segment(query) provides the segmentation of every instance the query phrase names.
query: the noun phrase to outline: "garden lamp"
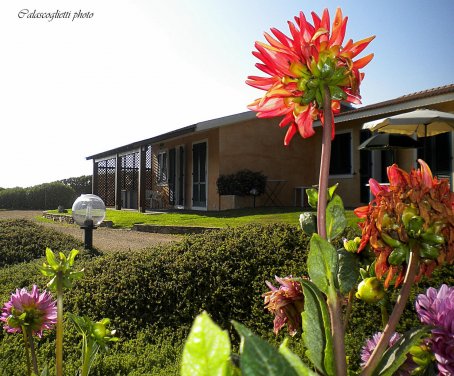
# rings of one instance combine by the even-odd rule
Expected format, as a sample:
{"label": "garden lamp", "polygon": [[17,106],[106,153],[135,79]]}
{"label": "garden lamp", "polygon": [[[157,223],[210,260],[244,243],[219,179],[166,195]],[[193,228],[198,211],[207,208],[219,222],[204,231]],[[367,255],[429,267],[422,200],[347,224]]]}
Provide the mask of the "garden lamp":
{"label": "garden lamp", "polygon": [[91,250],[93,241],[93,229],[94,229],[101,224],[105,217],[106,211],[105,204],[101,198],[92,194],[83,194],[78,198],[76,199],[72,207],[72,216],[74,220],[84,231],[84,245],[85,249]]}

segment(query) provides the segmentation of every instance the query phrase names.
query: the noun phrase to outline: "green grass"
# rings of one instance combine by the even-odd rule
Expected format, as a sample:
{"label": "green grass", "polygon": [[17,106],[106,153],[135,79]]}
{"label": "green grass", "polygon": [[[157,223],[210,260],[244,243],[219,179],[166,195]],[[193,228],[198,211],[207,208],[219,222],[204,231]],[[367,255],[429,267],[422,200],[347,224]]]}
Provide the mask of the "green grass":
{"label": "green grass", "polygon": [[[112,221],[115,228],[130,228],[135,224],[145,224],[165,226],[185,226],[208,227],[220,228],[229,227],[235,227],[248,224],[260,224],[264,225],[274,223],[281,223],[298,225],[299,221],[299,216],[302,211],[300,208],[287,207],[285,208],[269,208],[241,209],[212,212],[205,212],[186,211],[154,213],[142,213],[134,211],[107,209],[106,216],[106,220]],[[352,211],[346,211],[348,222],[350,226],[355,226],[357,219]],[[57,209],[49,212],[53,213],[57,213]],[[71,215],[71,210],[69,210],[67,215]]]}

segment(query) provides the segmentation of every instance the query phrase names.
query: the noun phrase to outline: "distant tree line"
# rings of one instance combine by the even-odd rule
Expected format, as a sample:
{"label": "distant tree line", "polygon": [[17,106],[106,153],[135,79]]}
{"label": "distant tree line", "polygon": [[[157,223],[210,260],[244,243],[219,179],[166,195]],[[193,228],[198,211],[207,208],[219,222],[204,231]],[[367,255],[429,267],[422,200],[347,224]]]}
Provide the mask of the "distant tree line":
{"label": "distant tree line", "polygon": [[66,208],[70,208],[76,198],[82,194],[91,193],[92,187],[91,181],[92,177],[88,175],[77,177],[73,177],[49,183],[46,183],[26,188],[19,187],[11,188],[0,188],[0,209],[21,210],[41,210],[56,209],[60,206]]}

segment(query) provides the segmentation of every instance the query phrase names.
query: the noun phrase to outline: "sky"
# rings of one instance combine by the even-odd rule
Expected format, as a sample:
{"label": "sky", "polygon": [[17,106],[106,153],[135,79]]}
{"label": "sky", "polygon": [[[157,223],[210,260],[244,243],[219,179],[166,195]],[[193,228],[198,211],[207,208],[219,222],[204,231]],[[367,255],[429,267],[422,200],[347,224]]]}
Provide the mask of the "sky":
{"label": "sky", "polygon": [[[327,7],[333,17],[338,6],[348,18],[346,38],[356,41],[372,35],[377,36],[361,56],[373,52],[376,56],[364,70],[366,75],[361,90],[364,106],[407,94],[454,83],[454,22],[454,0],[398,0],[392,1],[362,0],[314,1],[292,0],[33,0],[1,1],[0,8],[0,187],[24,187],[92,173],[92,161],[85,160],[88,156],[202,121],[247,111],[247,105],[264,93],[245,84],[246,77],[260,72],[253,66],[257,61],[251,54],[256,40],[265,41],[262,33],[274,26],[289,36],[287,22],[302,11],[307,15],[314,10],[318,15]],[[53,20],[29,17],[38,13],[54,13],[58,10],[62,16]]]}

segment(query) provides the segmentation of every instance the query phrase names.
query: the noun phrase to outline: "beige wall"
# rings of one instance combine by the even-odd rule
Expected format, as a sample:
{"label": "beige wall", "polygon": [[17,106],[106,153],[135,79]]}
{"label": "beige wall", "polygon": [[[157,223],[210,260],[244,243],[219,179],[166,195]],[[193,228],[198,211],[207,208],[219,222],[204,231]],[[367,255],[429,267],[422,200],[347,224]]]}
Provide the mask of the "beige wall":
{"label": "beige wall", "polygon": [[[219,160],[218,135],[219,131],[217,128],[204,132],[196,133],[152,145],[153,163],[153,169],[157,172],[157,154],[161,151],[183,146],[185,153],[184,184],[184,190],[185,202],[184,209],[193,209],[192,200],[192,146],[194,143],[207,142],[207,180],[207,194],[208,210],[217,210],[218,204],[218,197],[216,189],[216,180],[219,175]],[[153,174],[153,180],[152,184],[153,188],[163,193],[167,209],[169,189],[167,184],[158,185],[156,179],[156,174]]]}
{"label": "beige wall", "polygon": [[[293,205],[294,199],[294,188],[298,186],[318,184],[317,176],[319,166],[315,163],[313,158],[316,148],[315,143],[310,139],[303,139],[297,134],[288,147],[284,146],[283,142],[286,130],[278,127],[279,119],[254,119],[248,121],[220,128],[220,141],[219,145],[220,157],[220,174],[230,174],[245,168],[254,171],[260,171],[266,175],[269,180],[284,180],[282,187],[280,198],[281,203],[285,206]],[[263,205],[266,200],[266,196],[257,198],[257,205]]]}
{"label": "beige wall", "polygon": [[[279,197],[281,205],[290,206],[294,204],[295,187],[304,186],[310,186],[318,184],[318,176],[321,152],[321,127],[315,127],[316,132],[314,136],[308,139],[302,139],[299,133],[295,135],[289,146],[285,147],[283,141],[287,128],[282,128],[278,126],[280,119],[254,119],[195,133],[162,143],[153,145],[153,157],[155,161],[158,151],[164,149],[168,150],[181,145],[185,146],[185,209],[192,209],[192,146],[194,142],[207,141],[208,160],[207,173],[208,182],[207,195],[208,201],[207,210],[220,210],[220,199],[217,193],[216,182],[219,175],[234,173],[242,169],[248,169],[264,173],[269,180],[283,180]],[[342,197],[345,207],[352,208],[365,204],[360,199],[361,184],[360,179],[360,154],[358,150],[360,143],[360,133],[364,120],[360,119],[346,123],[336,124],[336,132],[351,132],[352,138],[352,174],[340,176],[330,176],[329,185],[339,183],[338,194]],[[416,154],[414,150],[398,150],[396,154],[396,163],[407,171],[416,165]],[[265,204],[266,195],[257,198],[256,205],[260,206]],[[168,194],[168,186],[158,187]],[[448,110],[442,106],[439,110]],[[156,187],[155,180],[152,187]]]}

